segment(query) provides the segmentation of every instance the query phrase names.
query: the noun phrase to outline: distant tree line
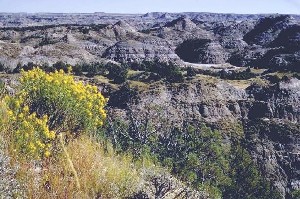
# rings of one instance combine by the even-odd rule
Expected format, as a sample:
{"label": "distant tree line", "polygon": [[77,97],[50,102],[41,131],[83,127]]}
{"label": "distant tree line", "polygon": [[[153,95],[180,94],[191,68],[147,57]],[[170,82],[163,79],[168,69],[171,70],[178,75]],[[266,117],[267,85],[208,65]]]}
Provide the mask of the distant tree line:
{"label": "distant tree line", "polygon": [[232,70],[234,71],[223,69],[219,71],[207,70],[201,69],[197,69],[190,67],[188,67],[187,70],[187,76],[191,77],[196,75],[197,74],[201,74],[208,75],[221,78],[221,79],[238,80],[245,80],[253,78],[257,76],[257,74],[253,73],[250,68],[247,68],[243,70]]}
{"label": "distant tree line", "polygon": [[[152,61],[144,61],[140,63],[131,63],[127,64],[125,63],[119,64],[111,62],[104,63],[102,62],[82,63],[70,66],[71,65],[61,61],[57,62],[52,65],[46,64],[39,65],[39,67],[47,72],[51,72],[62,69],[66,72],[71,67],[74,74],[79,76],[84,75],[88,77],[92,77],[96,75],[101,75],[107,77],[115,83],[120,84],[126,81],[129,69],[139,71],[147,72],[151,80],[157,81],[162,79],[166,81],[166,82],[175,83],[183,82],[185,78],[190,79],[198,74],[202,74],[207,75],[218,77],[222,79],[237,80],[245,80],[256,77],[258,74],[252,72],[251,68],[247,68],[243,70],[233,71],[223,69],[218,71],[198,69],[191,67],[183,68],[172,62],[163,62],[156,60]],[[18,73],[22,68],[24,71],[33,69],[36,66],[33,62],[29,62],[26,64],[17,64],[17,67],[11,72]],[[3,64],[0,63],[0,71],[5,71],[6,69]],[[274,82],[276,77],[270,77]],[[295,77],[299,79],[299,75],[296,74]]]}

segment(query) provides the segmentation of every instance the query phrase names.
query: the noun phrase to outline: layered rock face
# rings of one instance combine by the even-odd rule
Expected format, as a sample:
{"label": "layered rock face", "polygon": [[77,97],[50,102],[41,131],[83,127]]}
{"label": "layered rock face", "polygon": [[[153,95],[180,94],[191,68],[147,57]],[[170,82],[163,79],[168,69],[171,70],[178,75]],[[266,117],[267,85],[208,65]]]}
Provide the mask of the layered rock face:
{"label": "layered rock face", "polygon": [[229,61],[231,63],[235,65],[239,64],[243,66],[247,65],[259,68],[270,68],[274,70],[279,70],[283,71],[286,70],[299,72],[299,52],[298,54],[299,48],[299,26],[294,18],[289,16],[273,16],[259,20],[252,30],[247,33],[243,36],[243,40],[248,44],[242,51],[241,53],[237,52],[233,54]]}
{"label": "layered rock face", "polygon": [[[185,122],[192,122],[201,121],[209,124],[213,126],[222,123],[227,125],[232,124],[242,123],[244,129],[245,145],[252,156],[258,165],[264,176],[271,181],[274,186],[277,187],[283,197],[289,197],[292,190],[300,189],[300,158],[299,153],[300,139],[300,110],[299,106],[300,102],[300,80],[296,79],[291,79],[267,86],[263,86],[253,85],[244,90],[233,86],[223,81],[212,82],[208,80],[202,81],[192,81],[174,85],[170,85],[162,83],[158,84],[151,84],[147,91],[137,93],[136,100],[128,100],[126,109],[120,109],[124,116],[129,114],[133,115],[137,121],[142,121],[149,120],[149,122],[154,124],[155,132],[161,133],[174,126],[180,126]],[[109,105],[114,108],[114,103]],[[226,134],[230,133],[230,128]]]}
{"label": "layered rock face", "polygon": [[178,57],[173,51],[170,47],[166,47],[161,45],[159,45],[160,41],[155,41],[147,43],[131,40],[127,40],[129,41],[120,41],[115,44],[107,49],[101,57],[105,58],[119,62],[123,63],[130,62],[141,62],[145,60],[150,60],[148,61],[155,60],[174,60],[174,61],[179,59]]}
{"label": "layered rock face", "polygon": [[284,119],[295,123],[300,122],[300,109],[299,105],[300,101],[300,81],[297,79],[292,79],[285,82],[281,82],[272,86],[265,88],[252,86],[248,91],[253,98],[253,102],[248,102],[249,112],[245,113],[249,119],[266,118],[272,119],[273,118]]}
{"label": "layered rock face", "polygon": [[272,42],[278,35],[282,30],[288,27],[291,22],[291,17],[283,15],[284,16],[279,16],[263,18],[259,20],[253,29],[244,35],[243,39],[250,45],[254,45],[253,44],[257,45],[266,46]]}
{"label": "layered rock face", "polygon": [[195,82],[184,83],[177,85],[170,85],[160,84],[152,87],[146,92],[138,94],[138,104],[132,104],[133,108],[141,111],[148,110],[144,107],[151,106],[155,106],[164,107],[165,115],[169,115],[171,120],[175,123],[180,122],[187,119],[208,122],[210,123],[219,121],[223,119],[234,121],[241,120],[252,120],[256,119],[269,120],[276,119],[293,123],[300,123],[300,80],[296,79],[292,79],[285,82],[280,82],[266,87],[262,86],[249,86],[246,90],[237,88],[223,81],[215,83]]}

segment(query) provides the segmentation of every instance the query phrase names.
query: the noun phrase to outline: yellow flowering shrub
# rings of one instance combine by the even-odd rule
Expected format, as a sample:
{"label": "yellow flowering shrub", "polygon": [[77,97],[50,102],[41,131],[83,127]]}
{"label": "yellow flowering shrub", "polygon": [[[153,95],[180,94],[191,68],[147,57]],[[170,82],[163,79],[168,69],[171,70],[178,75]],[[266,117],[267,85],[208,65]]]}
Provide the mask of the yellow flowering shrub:
{"label": "yellow flowering shrub", "polygon": [[76,82],[73,76],[66,73],[62,70],[47,74],[39,68],[34,68],[32,71],[22,72],[22,76],[20,80],[21,84],[21,91],[16,97],[20,99],[21,103],[28,105],[30,112],[35,112],[39,118],[45,115],[49,116],[48,121],[49,128],[58,132],[68,132],[66,131],[77,133],[84,130],[85,131],[93,130],[103,125],[103,122],[106,117],[106,114],[104,108],[107,100],[99,93],[96,86],[86,85],[82,81]]}
{"label": "yellow flowering shrub", "polygon": [[[20,154],[25,154],[26,156],[38,159],[45,157],[49,157],[51,155],[52,143],[56,136],[54,131],[50,131],[47,124],[48,120],[46,114],[43,118],[38,118],[35,113],[30,114],[28,106],[21,107],[15,105],[19,103],[17,99],[10,98],[6,98],[9,104],[12,109],[9,108],[7,112],[7,117],[9,122],[9,126],[10,138],[13,142],[13,148]],[[11,106],[13,104],[16,106]]]}
{"label": "yellow flowering shrub", "polygon": [[16,150],[32,157],[41,158],[50,156],[53,142],[57,134],[61,132],[66,132],[79,133],[83,131],[87,132],[102,126],[106,115],[104,108],[107,100],[99,93],[96,86],[86,85],[82,82],[76,82],[72,75],[67,74],[62,71],[57,71],[53,73],[46,73],[40,69],[35,68],[26,72],[22,71],[20,81],[20,88],[14,96],[8,96],[4,99],[7,105],[7,118],[10,133]]}

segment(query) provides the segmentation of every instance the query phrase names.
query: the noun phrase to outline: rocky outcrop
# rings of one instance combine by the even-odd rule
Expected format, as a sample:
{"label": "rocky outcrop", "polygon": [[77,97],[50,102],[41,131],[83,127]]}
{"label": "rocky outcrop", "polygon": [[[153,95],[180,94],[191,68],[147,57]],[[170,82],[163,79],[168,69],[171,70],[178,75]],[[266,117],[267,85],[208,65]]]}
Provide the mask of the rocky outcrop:
{"label": "rocky outcrop", "polygon": [[[216,84],[212,84],[208,82],[203,82],[193,81],[174,85],[170,85],[162,83],[152,83],[147,91],[137,92],[134,96],[130,95],[132,99],[127,101],[127,105],[122,107],[125,116],[127,112],[124,110],[130,110],[131,114],[135,116],[138,121],[143,121],[150,116],[156,116],[151,118],[151,123],[154,124],[153,128],[162,133],[163,129],[160,128],[162,127],[166,128],[170,126],[179,126],[186,122],[202,121],[206,123],[213,123],[225,120],[228,122],[235,122],[241,118],[241,110],[238,101],[247,99],[247,95],[245,91],[241,89],[237,89],[225,82],[220,82]],[[125,90],[126,93],[119,92],[117,97],[114,93],[108,103],[111,107],[119,108],[120,102],[116,99],[128,99],[128,91]]]}
{"label": "rocky outcrop", "polygon": [[246,138],[245,139],[247,148],[258,165],[264,176],[266,176],[280,192],[283,198],[289,198],[293,190],[300,190],[300,133],[300,128],[299,123],[290,123],[286,121],[278,120],[262,120],[256,119],[254,120],[246,121],[244,126]]}
{"label": "rocky outcrop", "polygon": [[180,18],[167,22],[164,26],[163,24],[159,27],[154,29],[150,29],[150,34],[157,37],[161,38],[167,41],[171,44],[174,48],[179,45],[183,42],[187,40],[194,39],[212,39],[213,37],[211,33],[203,28],[203,27],[196,25],[193,21],[188,18],[184,17],[180,17]]}
{"label": "rocky outcrop", "polygon": [[220,23],[215,25],[213,29],[214,33],[218,39],[220,43],[223,48],[227,49],[227,51],[232,53],[241,51],[242,50],[248,46],[248,44],[243,40],[243,36],[254,28],[254,25],[255,21],[244,21],[240,22],[232,22],[228,24],[224,22],[220,22]]}
{"label": "rocky outcrop", "polygon": [[266,118],[272,119],[273,118],[284,119],[295,123],[300,122],[300,106],[299,108],[300,100],[300,80],[296,79],[292,79],[285,82],[281,82],[271,86],[267,87],[256,86],[254,85],[248,88],[247,89],[251,99],[246,102],[242,102],[243,116],[245,118],[251,119]]}
{"label": "rocky outcrop", "polygon": [[[250,66],[259,68],[263,66],[262,64],[255,61],[257,60],[261,60],[261,59],[268,51],[267,49],[263,49],[257,46],[246,46],[243,50],[235,52],[236,53],[231,54],[231,56],[228,60],[229,63],[236,66]],[[256,62],[257,63],[258,64],[252,64]]]}
{"label": "rocky outcrop", "polygon": [[273,16],[260,19],[255,27],[243,37],[244,41],[246,41],[248,44],[253,45],[253,44],[258,45],[265,46],[271,43],[278,35],[282,30],[289,26],[291,19],[291,17],[287,15],[280,15],[278,16]]}
{"label": "rocky outcrop", "polygon": [[189,19],[184,17],[180,17],[180,18],[174,20],[170,22],[166,23],[165,27],[172,28],[175,30],[180,31],[190,31],[196,28],[197,27],[196,24]]}
{"label": "rocky outcrop", "polygon": [[220,64],[225,63],[228,57],[228,55],[224,49],[222,47],[217,41],[212,41],[208,39],[194,39],[192,40],[187,40],[178,46],[175,51],[181,59],[187,62],[195,63],[210,64]]}
{"label": "rocky outcrop", "polygon": [[292,25],[281,31],[277,38],[269,45],[274,49],[269,50],[267,54],[266,54],[259,60],[257,61],[263,64],[269,68],[277,70],[287,70],[291,71],[300,72],[300,66],[299,68],[300,58],[300,26],[298,25]]}
{"label": "rocky outcrop", "polygon": [[[296,79],[291,79],[286,81],[282,81],[276,84],[265,86],[254,85],[250,86],[245,90],[237,88],[223,81],[211,82],[207,80],[186,82],[174,85],[170,85],[162,83],[152,83],[147,91],[138,93],[137,96],[138,101],[134,100],[134,103],[129,103],[131,109],[137,111],[136,115],[143,115],[143,112],[148,111],[150,107],[161,107],[161,115],[167,115],[171,123],[177,123],[179,124],[185,120],[203,121],[209,123],[218,122],[223,120],[232,121],[243,120],[264,119],[268,120],[275,119],[287,120],[294,123],[300,123],[300,80]],[[151,110],[150,115],[156,115],[155,110]],[[119,105],[109,104],[113,107]],[[157,122],[160,123],[159,119]]]}
{"label": "rocky outcrop", "polygon": [[233,53],[228,61],[234,65],[239,65],[243,66],[248,65],[253,67],[262,68],[269,68],[273,70],[286,71],[292,71],[299,72],[300,70],[298,66],[300,62],[299,61],[299,26],[295,24],[295,20],[293,17],[284,15],[283,16],[279,15],[280,16],[274,16],[261,19],[255,27],[250,31],[244,35],[243,40],[247,42],[250,46],[245,46],[245,48],[239,52],[238,51]]}
{"label": "rocky outcrop", "polygon": [[171,175],[165,172],[156,172],[148,170],[144,170],[143,175],[146,180],[143,187],[142,191],[138,193],[131,197],[129,198],[132,199],[139,199],[143,198],[148,199],[163,198],[167,199],[178,198],[205,199],[210,199],[209,194],[208,194],[204,192],[196,191],[187,186],[175,178]]}

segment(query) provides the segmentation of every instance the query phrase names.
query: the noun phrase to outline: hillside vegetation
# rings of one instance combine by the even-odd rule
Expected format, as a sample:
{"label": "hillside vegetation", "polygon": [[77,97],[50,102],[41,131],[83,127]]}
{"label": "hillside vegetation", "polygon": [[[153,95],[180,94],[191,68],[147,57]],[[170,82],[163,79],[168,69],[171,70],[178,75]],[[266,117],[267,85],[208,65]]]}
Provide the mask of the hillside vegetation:
{"label": "hillside vegetation", "polygon": [[[99,91],[97,87],[84,82],[75,80],[71,72],[71,68],[47,73],[37,67],[27,71],[21,70],[21,75],[13,93],[1,95],[1,135],[1,164],[5,172],[0,174],[3,182],[0,186],[0,195],[6,198],[28,197],[33,198],[282,198],[276,190],[263,176],[261,172],[253,161],[243,142],[243,128],[237,123],[231,130],[230,142],[224,142],[226,133],[211,128],[200,122],[192,123],[187,121],[181,124],[170,126],[166,123],[157,123],[150,117],[141,120],[137,115],[129,115],[129,121],[123,117],[114,115],[106,105],[107,100]],[[130,92],[135,92],[125,85],[124,89]],[[172,78],[180,73],[170,72]],[[159,107],[148,107],[158,112]],[[166,116],[161,115],[161,121],[165,120]],[[127,98],[132,101],[133,93]],[[167,76],[167,81],[174,81]],[[156,130],[163,127],[163,131]],[[146,69],[151,71],[153,67]]]}

